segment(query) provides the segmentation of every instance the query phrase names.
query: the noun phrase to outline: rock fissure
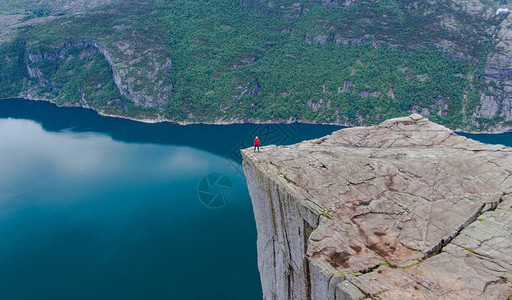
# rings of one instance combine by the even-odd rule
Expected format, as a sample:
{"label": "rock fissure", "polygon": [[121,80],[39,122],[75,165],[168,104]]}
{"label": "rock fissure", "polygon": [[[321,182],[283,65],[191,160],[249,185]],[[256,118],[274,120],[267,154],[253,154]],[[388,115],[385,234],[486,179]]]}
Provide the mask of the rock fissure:
{"label": "rock fissure", "polygon": [[477,212],[476,212],[452,235],[445,239],[442,239],[439,244],[435,246],[430,250],[426,252],[424,257],[421,259],[425,260],[431,257],[440,253],[446,245],[447,245],[462,232],[462,230],[475,221],[485,206],[486,205],[482,205],[478,210]]}
{"label": "rock fissure", "polygon": [[489,285],[501,283],[506,283],[506,278],[502,277],[499,279],[486,282],[483,291],[482,289],[482,293],[486,293],[485,292]]}

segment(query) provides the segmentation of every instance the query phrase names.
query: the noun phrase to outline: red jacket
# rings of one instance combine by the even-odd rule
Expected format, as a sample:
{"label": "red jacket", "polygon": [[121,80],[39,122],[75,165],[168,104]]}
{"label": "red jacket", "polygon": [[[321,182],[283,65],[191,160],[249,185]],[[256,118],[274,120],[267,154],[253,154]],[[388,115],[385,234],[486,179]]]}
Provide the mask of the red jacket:
{"label": "red jacket", "polygon": [[254,145],[257,146],[259,146],[260,145],[260,141],[257,137],[254,141]]}

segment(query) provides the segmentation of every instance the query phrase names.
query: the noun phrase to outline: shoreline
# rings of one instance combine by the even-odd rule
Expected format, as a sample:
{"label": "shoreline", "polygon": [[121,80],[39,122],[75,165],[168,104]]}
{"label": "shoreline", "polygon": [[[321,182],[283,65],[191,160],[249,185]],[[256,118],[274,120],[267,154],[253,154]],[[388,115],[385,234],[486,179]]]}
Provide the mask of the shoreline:
{"label": "shoreline", "polygon": [[[187,122],[173,121],[165,118],[157,119],[141,119],[125,116],[108,114],[98,110],[93,107],[78,105],[60,105],[49,99],[31,99],[23,97],[11,97],[7,98],[0,98],[0,101],[5,100],[41,101],[47,102],[55,105],[58,107],[72,107],[92,110],[101,116],[106,117],[122,119],[149,124],[166,123],[183,126],[192,125],[216,125],[220,126],[225,125],[248,124],[299,124],[322,125],[338,126],[354,128],[355,127],[360,127],[361,125],[342,124],[334,123],[323,123],[311,121],[298,121],[290,122],[285,120],[260,122],[254,121],[248,122],[232,120],[233,121],[226,121],[206,122],[202,121],[198,122]],[[466,131],[458,129],[452,131],[456,133],[473,134],[486,134],[491,135],[512,133],[512,128],[499,131],[484,131],[480,132],[476,131]]]}

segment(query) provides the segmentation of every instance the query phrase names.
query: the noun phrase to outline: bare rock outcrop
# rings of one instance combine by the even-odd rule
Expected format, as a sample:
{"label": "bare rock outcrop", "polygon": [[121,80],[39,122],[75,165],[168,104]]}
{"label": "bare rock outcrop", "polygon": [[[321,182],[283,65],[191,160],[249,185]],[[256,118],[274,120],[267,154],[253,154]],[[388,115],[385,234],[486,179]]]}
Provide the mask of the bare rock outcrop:
{"label": "bare rock outcrop", "polygon": [[6,12],[27,9],[43,9],[50,12],[55,13],[72,13],[83,12],[89,9],[114,2],[117,0],[57,0],[59,1],[51,0],[19,0],[15,1],[5,0],[0,0],[0,8]]}
{"label": "bare rock outcrop", "polygon": [[505,122],[512,122],[512,14],[508,14],[506,18],[501,23],[495,35],[495,44],[493,52],[488,57],[486,66],[484,71],[486,83],[491,85],[496,84],[501,85],[501,88],[495,89],[491,87],[487,93],[490,95],[482,94],[481,103],[476,112],[476,117],[491,118],[502,117]]}
{"label": "bare rock outcrop", "polygon": [[[0,44],[10,41],[15,37],[17,32],[25,27],[47,22],[55,19],[65,14],[83,13],[89,9],[108,4],[113,3],[118,0],[61,0],[57,1],[53,0],[19,0],[15,1],[7,0],[0,0]],[[27,12],[38,10],[46,14],[42,16],[33,15],[27,19]]]}
{"label": "bare rock outcrop", "polygon": [[259,153],[253,153],[251,149],[242,150],[244,168],[254,209],[258,233],[258,262],[265,299],[362,299],[372,297],[387,299],[505,299],[512,296],[512,149],[499,145],[487,145],[461,136],[414,113],[408,117],[387,120],[378,126],[343,129],[329,136],[288,146],[267,146]]}
{"label": "bare rock outcrop", "polygon": [[[148,50],[148,55],[141,56],[131,49],[134,46],[130,44],[136,42],[120,42],[109,47],[97,40],[91,39],[84,39],[58,45],[59,46],[43,52],[31,52],[27,50],[27,69],[30,77],[38,79],[37,84],[45,85],[48,81],[39,69],[32,64],[44,61],[54,61],[60,59],[65,59],[68,55],[69,50],[75,47],[92,47],[101,53],[111,68],[113,75],[113,79],[121,94],[138,106],[147,107],[153,107],[160,106],[168,102],[168,98],[169,94],[172,90],[173,86],[168,74],[172,67],[172,61],[168,57],[163,64],[158,62],[154,57],[162,57],[164,50],[160,47],[155,46],[152,50]],[[135,72],[139,77],[152,82],[151,85],[142,84],[135,79]],[[31,99],[36,97],[31,96],[32,90],[22,92],[19,96]],[[130,63],[124,63],[119,56],[130,57]]]}

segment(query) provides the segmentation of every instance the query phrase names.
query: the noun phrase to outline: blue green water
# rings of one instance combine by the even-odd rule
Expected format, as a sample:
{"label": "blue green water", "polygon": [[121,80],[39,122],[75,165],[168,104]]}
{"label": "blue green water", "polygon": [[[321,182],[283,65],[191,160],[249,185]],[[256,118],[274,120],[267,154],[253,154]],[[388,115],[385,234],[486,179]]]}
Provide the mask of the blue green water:
{"label": "blue green water", "polygon": [[510,147],[512,147],[512,133],[508,132],[510,133],[498,134],[475,134],[461,133],[457,133],[459,134],[472,139],[479,141],[483,143],[492,144],[499,144],[504,145]]}
{"label": "blue green water", "polygon": [[[258,135],[263,144],[288,144],[326,135],[340,128],[333,126],[305,125],[238,125],[220,126],[204,125],[182,126],[167,124],[146,124],[121,119],[101,117],[89,110],[74,108],[59,108],[49,103],[18,100],[0,100],[0,299],[262,299],[256,256],[256,231],[250,200],[240,164],[239,149],[250,146],[253,136]],[[495,135],[467,135],[483,142],[512,145],[512,134]]]}
{"label": "blue green water", "polygon": [[92,111],[76,108],[59,108],[49,103],[18,100],[0,100],[0,299],[262,299],[256,256],[256,229],[248,192],[240,165],[239,149],[250,146],[254,135],[258,135],[263,144],[288,144],[325,135],[339,128],[335,126],[301,125],[239,125],[219,126],[205,125],[179,126],[166,123],[148,124],[113,118],[101,117]]}

